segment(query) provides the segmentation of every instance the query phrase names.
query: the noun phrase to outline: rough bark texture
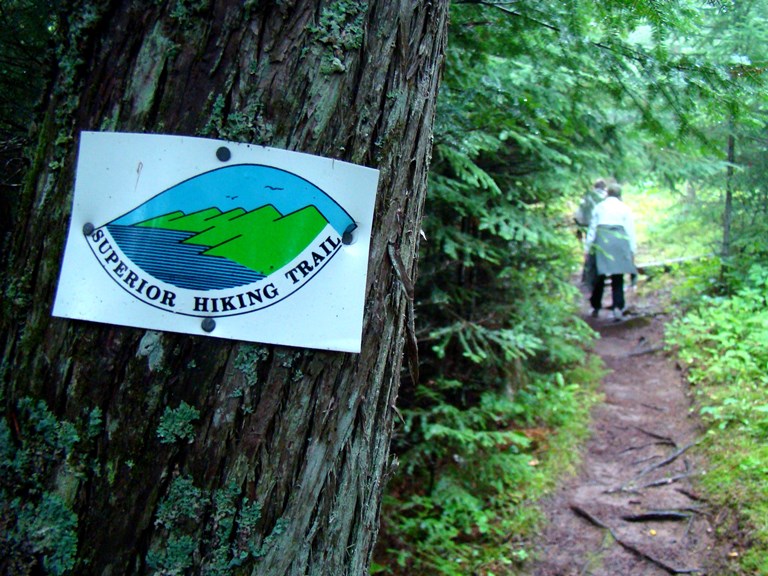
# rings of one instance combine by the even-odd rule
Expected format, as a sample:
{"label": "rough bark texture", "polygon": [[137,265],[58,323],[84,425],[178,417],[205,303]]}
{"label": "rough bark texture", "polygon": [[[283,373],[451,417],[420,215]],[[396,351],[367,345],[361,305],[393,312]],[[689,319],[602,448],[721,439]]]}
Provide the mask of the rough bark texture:
{"label": "rough bark texture", "polygon": [[[381,491],[385,479],[409,302],[402,273],[414,275],[436,98],[446,34],[447,0],[322,1],[318,0],[251,1],[173,0],[158,2],[71,2],[61,22],[63,42],[45,119],[39,125],[39,143],[19,210],[4,288],[2,335],[1,505],[0,564],[5,572],[101,574],[189,573],[283,575],[366,574],[378,527]],[[362,354],[356,355],[262,346],[50,318],[50,313],[70,210],[76,144],[81,130],[111,130],[212,136],[305,151],[381,169],[370,258]]]}

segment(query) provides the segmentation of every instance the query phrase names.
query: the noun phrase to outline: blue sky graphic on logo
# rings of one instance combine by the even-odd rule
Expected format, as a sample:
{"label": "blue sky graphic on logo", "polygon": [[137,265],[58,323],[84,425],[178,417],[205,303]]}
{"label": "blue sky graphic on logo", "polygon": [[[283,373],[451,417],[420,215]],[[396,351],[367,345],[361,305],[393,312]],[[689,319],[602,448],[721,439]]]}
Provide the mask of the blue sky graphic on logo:
{"label": "blue sky graphic on logo", "polygon": [[161,193],[125,215],[115,220],[110,224],[131,225],[178,210],[188,214],[215,207],[224,212],[238,208],[248,212],[271,203],[283,216],[313,204],[340,235],[355,224],[349,214],[322,190],[310,182],[290,172],[264,165],[241,164],[229,166],[204,173],[182,182]]}

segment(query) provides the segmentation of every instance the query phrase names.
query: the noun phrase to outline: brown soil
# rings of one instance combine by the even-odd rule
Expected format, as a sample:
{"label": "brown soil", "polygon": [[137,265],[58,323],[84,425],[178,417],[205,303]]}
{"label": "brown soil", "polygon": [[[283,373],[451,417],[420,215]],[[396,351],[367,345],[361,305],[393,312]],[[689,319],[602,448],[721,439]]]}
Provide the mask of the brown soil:
{"label": "brown soil", "polygon": [[[584,448],[578,475],[566,480],[559,490],[543,503],[548,525],[536,544],[538,561],[530,574],[537,576],[649,576],[692,573],[717,575],[728,573],[729,548],[715,542],[714,526],[717,522],[714,512],[698,492],[695,482],[704,469],[694,443],[701,432],[696,417],[692,415],[688,388],[672,357],[661,349],[665,318],[657,295],[642,296],[642,292],[630,298],[627,317],[617,324],[606,310],[596,319],[587,319],[600,336],[594,351],[601,356],[609,372],[600,384],[605,400],[592,411],[591,437]],[[588,318],[588,308],[585,303],[584,316]]]}

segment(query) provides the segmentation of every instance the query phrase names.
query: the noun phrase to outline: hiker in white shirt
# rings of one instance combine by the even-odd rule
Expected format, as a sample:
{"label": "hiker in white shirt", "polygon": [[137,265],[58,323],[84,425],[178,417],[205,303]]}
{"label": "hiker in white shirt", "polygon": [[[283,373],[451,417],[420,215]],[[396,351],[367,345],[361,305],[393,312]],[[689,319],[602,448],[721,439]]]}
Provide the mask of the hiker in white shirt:
{"label": "hiker in white shirt", "polygon": [[617,322],[622,319],[625,306],[624,293],[624,274],[638,274],[634,262],[634,256],[636,252],[636,241],[633,217],[629,209],[621,200],[621,187],[615,183],[610,183],[607,189],[607,197],[594,208],[585,243],[585,258],[594,258],[596,275],[590,300],[592,307],[592,316],[597,317],[601,308],[606,276],[611,278],[612,305],[614,318]]}

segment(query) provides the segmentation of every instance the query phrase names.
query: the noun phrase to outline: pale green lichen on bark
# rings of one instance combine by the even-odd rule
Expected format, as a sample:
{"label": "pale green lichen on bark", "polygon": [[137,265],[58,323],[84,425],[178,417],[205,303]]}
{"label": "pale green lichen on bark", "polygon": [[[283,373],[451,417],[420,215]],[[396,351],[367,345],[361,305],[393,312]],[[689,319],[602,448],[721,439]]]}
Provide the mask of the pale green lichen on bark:
{"label": "pale green lichen on bark", "polygon": [[93,411],[79,423],[56,419],[44,402],[22,397],[13,411],[16,441],[6,418],[0,419],[0,515],[13,520],[0,536],[0,549],[4,550],[7,566],[29,566],[41,561],[48,574],[67,574],[75,565],[77,552],[77,528],[78,518],[72,507],[81,482],[93,466],[86,453],[90,426],[94,424]]}
{"label": "pale green lichen on bark", "polygon": [[[177,476],[170,485],[167,494],[157,509],[155,525],[159,532],[154,539],[147,557],[148,566],[160,574],[181,574],[194,565],[199,568],[199,573],[214,576],[229,576],[243,571],[237,569],[261,556],[260,537],[258,530],[262,507],[260,503],[243,498],[236,482],[230,481],[224,487],[214,490],[211,497],[196,485],[190,476]],[[201,534],[197,531],[199,518],[210,514],[212,530]]]}
{"label": "pale green lichen on bark", "polygon": [[67,574],[74,567],[77,550],[77,516],[56,494],[44,493],[39,503],[35,504],[31,503],[22,504],[20,499],[11,501],[10,512],[16,520],[15,528],[6,535],[12,547],[31,548],[34,553],[42,556],[42,564],[49,573],[57,576]]}
{"label": "pale green lichen on bark", "polygon": [[163,537],[154,541],[147,555],[147,563],[150,568],[161,574],[181,574],[193,565],[194,555],[198,545],[194,536],[185,532],[185,526],[196,526],[196,521],[203,513],[207,500],[202,491],[194,485],[192,479],[186,476],[179,476],[173,480],[166,496],[157,509],[155,524],[162,532]]}
{"label": "pale green lichen on bark", "polygon": [[177,408],[173,409],[167,406],[161,418],[156,435],[160,438],[161,443],[168,444],[173,444],[177,442],[182,442],[193,443],[195,436],[195,430],[193,424],[200,416],[199,410],[182,401]]}
{"label": "pale green lichen on bark", "polygon": [[261,345],[243,343],[238,346],[237,354],[233,364],[234,368],[243,374],[246,384],[251,387],[257,384],[257,371],[258,365],[268,360],[270,355],[269,349],[265,346]]}
{"label": "pale green lichen on bark", "polygon": [[55,140],[55,151],[52,159],[49,163],[49,168],[54,171],[59,170],[70,153],[73,140],[72,127],[72,118],[80,103],[79,91],[80,74],[84,61],[80,50],[92,28],[97,25],[101,17],[99,10],[93,3],[84,2],[82,8],[75,12],[70,24],[67,43],[60,44],[56,56],[59,74],[55,92],[58,103],[55,111],[58,134]]}
{"label": "pale green lichen on bark", "polygon": [[230,481],[224,488],[216,491],[213,498],[214,506],[213,522],[215,526],[212,545],[212,551],[210,555],[210,574],[227,574],[231,559],[229,548],[229,542],[235,523],[235,518],[237,511],[237,499],[239,491],[235,483]]}
{"label": "pale green lichen on bark", "polygon": [[302,354],[299,350],[283,349],[277,349],[275,353],[275,357],[282,367],[287,368],[292,368],[295,361],[301,358]]}
{"label": "pale green lichen on bark", "polygon": [[367,0],[335,0],[323,9],[317,25],[311,28],[314,39],[323,47],[323,63],[320,71],[325,74],[342,73],[346,71],[346,65],[343,60],[347,51],[360,49],[364,35],[364,20],[368,5]]}
{"label": "pale green lichen on bark", "polygon": [[259,558],[265,555],[268,549],[276,543],[281,535],[285,533],[288,527],[289,523],[286,519],[280,517],[275,524],[270,534],[264,539],[264,543],[261,549],[256,552],[256,557]]}
{"label": "pale green lichen on bark", "polygon": [[271,144],[274,134],[274,125],[265,119],[263,112],[263,104],[256,100],[249,101],[241,110],[227,111],[226,98],[224,94],[218,94],[213,100],[208,121],[201,131],[202,136],[214,137],[236,142],[243,142],[264,145]]}
{"label": "pale green lichen on bark", "polygon": [[171,18],[180,21],[182,24],[189,23],[191,19],[205,11],[209,5],[209,0],[176,0],[171,10],[170,14]]}

